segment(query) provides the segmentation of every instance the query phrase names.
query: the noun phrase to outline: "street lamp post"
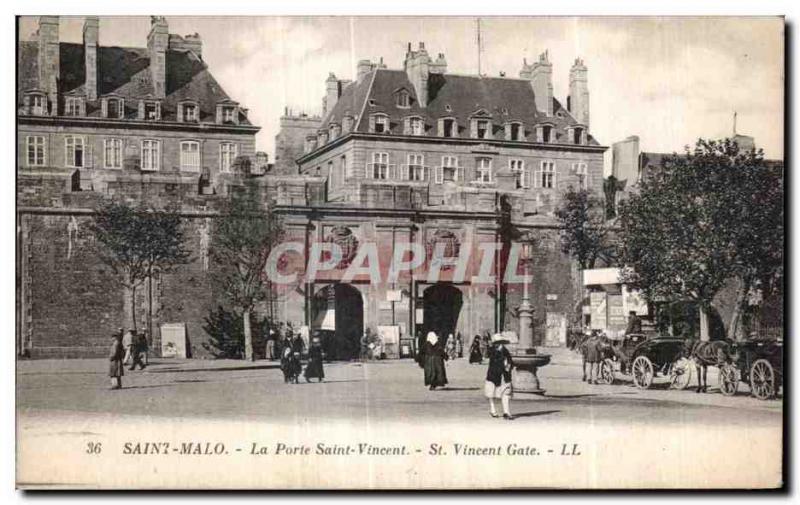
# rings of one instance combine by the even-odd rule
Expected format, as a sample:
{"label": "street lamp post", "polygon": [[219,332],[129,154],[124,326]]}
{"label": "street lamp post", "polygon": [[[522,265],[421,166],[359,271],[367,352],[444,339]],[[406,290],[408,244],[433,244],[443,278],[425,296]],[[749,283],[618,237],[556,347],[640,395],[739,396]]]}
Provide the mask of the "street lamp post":
{"label": "street lamp post", "polygon": [[529,270],[533,255],[533,239],[529,234],[522,239],[523,279],[523,291],[521,303],[518,309],[519,325],[519,339],[513,359],[515,370],[512,381],[514,391],[522,393],[543,394],[545,390],[541,388],[537,373],[539,367],[547,365],[550,361],[550,355],[544,354],[538,354],[533,344],[532,322],[534,310],[530,302],[529,287],[530,275]]}

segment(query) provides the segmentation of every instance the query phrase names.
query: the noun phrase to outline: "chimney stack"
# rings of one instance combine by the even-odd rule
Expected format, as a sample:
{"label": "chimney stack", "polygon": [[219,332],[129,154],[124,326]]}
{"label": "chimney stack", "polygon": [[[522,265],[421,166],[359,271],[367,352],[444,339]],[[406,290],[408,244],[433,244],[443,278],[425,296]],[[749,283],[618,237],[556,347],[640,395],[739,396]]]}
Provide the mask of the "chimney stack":
{"label": "chimney stack", "polygon": [[447,63],[445,57],[443,53],[439,53],[437,58],[434,62],[430,64],[429,72],[432,74],[447,74]]}
{"label": "chimney stack", "polygon": [[552,65],[549,61],[549,53],[546,51],[540,55],[538,61],[531,66],[525,65],[521,74],[527,69],[534,93],[536,106],[537,110],[549,116],[553,116],[553,96],[552,73]]}
{"label": "chimney stack", "polygon": [[418,106],[423,108],[427,106],[428,100],[428,81],[430,73],[431,61],[425,48],[423,42],[419,42],[419,49],[416,51],[412,51],[410,42],[409,44],[404,65],[408,78],[414,87]]}
{"label": "chimney stack", "polygon": [[99,18],[95,16],[86,16],[83,28],[83,36],[85,67],[85,85],[86,99],[89,101],[97,100],[98,96],[97,73],[98,68],[97,53],[99,42]]}
{"label": "chimney stack", "polygon": [[39,48],[38,56],[39,78],[39,86],[48,97],[48,111],[50,115],[57,115],[58,109],[58,80],[60,76],[59,18],[58,16],[39,16],[38,38]]}
{"label": "chimney stack", "polygon": [[166,52],[168,48],[169,39],[168,26],[166,19],[160,16],[151,16],[151,29],[147,40],[147,44],[150,60],[150,66],[154,97],[162,99],[166,97]]}
{"label": "chimney stack", "polygon": [[323,108],[323,116],[332,111],[340,96],[340,84],[334,73],[331,72],[326,80],[326,95]]}
{"label": "chimney stack", "polygon": [[589,125],[589,98],[587,69],[582,59],[577,58],[570,71],[569,84],[569,95],[567,101],[568,110],[578,122],[588,127]]}

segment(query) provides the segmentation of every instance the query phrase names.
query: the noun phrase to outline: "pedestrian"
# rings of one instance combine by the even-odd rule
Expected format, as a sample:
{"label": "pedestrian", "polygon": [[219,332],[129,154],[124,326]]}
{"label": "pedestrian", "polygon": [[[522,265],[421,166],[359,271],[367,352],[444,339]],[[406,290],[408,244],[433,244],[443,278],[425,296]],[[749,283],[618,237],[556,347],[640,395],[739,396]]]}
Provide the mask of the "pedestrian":
{"label": "pedestrian", "polygon": [[144,331],[141,333],[140,348],[140,358],[145,367],[146,366],[149,365],[149,344],[150,340],[148,332]]}
{"label": "pedestrian", "polygon": [[629,311],[629,315],[627,327],[625,333],[626,336],[632,334],[638,334],[642,332],[642,320],[637,315],[636,311]]}
{"label": "pedestrian", "polygon": [[128,329],[130,330],[125,331],[124,335],[122,338],[122,344],[124,351],[124,355],[123,364],[127,364],[130,359],[132,358],[134,341],[134,336],[132,330]]}
{"label": "pedestrian", "polygon": [[482,346],[481,350],[483,356],[488,356],[491,346],[490,340],[491,338],[489,331],[486,331],[483,336],[482,339]]}
{"label": "pedestrian", "polygon": [[129,370],[134,370],[138,363],[140,367],[140,370],[145,368],[145,364],[142,360],[143,353],[146,353],[146,345],[147,347],[146,338],[143,332],[137,332],[133,340],[131,355],[132,355],[132,362]]}
{"label": "pedestrian", "polygon": [[423,336],[422,332],[418,332],[416,340],[417,344],[416,345],[416,360],[420,368],[424,368],[424,352],[425,340]]}
{"label": "pedestrian", "polygon": [[123,362],[125,351],[122,344],[123,328],[119,328],[117,332],[112,335],[112,340],[109,357],[110,361],[109,368],[109,376],[111,380],[111,389],[121,389],[122,387],[121,379],[124,374],[124,367]]}
{"label": "pedestrian", "polygon": [[587,363],[589,367],[588,382],[590,384],[596,384],[596,382],[600,359],[600,348],[599,331],[593,330],[584,345],[584,376],[585,374],[585,366]]}
{"label": "pedestrian", "polygon": [[269,335],[267,341],[266,340],[265,358],[269,360],[274,360],[275,356],[275,337],[276,335],[274,330],[271,327],[269,330]]}
{"label": "pedestrian", "polygon": [[320,338],[318,336],[314,336],[311,341],[311,345],[308,352],[308,363],[305,370],[305,378],[308,383],[311,378],[317,378],[319,383],[324,380],[324,375],[323,362],[324,354],[322,350]]}
{"label": "pedestrian", "polygon": [[481,339],[479,335],[475,335],[470,349],[469,363],[471,364],[476,363],[481,364],[482,362],[483,355],[481,351]]}
{"label": "pedestrian", "polygon": [[457,332],[456,337],[456,354],[458,358],[463,358],[463,354],[464,348],[462,334],[459,332]]}
{"label": "pedestrian", "polygon": [[305,344],[300,334],[301,333],[297,333],[292,341],[291,345],[293,352],[297,354],[298,358],[302,355],[305,350]]}
{"label": "pedestrian", "polygon": [[513,395],[512,378],[513,361],[510,353],[505,346],[509,342],[499,333],[492,336],[492,346],[489,351],[489,364],[485,384],[485,388],[484,392],[489,401],[489,412],[492,417],[499,417],[496,410],[494,399],[500,398],[503,410],[503,418],[507,420],[513,420],[514,418],[510,409],[510,402]]}
{"label": "pedestrian", "polygon": [[448,336],[446,343],[446,352],[449,360],[453,360],[455,357],[456,348],[455,350],[455,340],[454,336],[451,332]]}
{"label": "pedestrian", "polygon": [[424,369],[424,374],[425,384],[431,391],[448,384],[444,362],[447,358],[444,349],[435,333],[431,330],[427,335],[424,351],[424,358],[425,362]]}

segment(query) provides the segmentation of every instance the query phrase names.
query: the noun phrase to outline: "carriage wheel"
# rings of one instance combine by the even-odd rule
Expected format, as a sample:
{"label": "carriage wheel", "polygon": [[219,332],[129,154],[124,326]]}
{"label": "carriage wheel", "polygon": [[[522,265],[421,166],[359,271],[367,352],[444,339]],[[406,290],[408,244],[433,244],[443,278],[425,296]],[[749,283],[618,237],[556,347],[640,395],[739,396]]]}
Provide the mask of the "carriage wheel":
{"label": "carriage wheel", "polygon": [[733,365],[727,364],[719,368],[719,388],[722,394],[726,396],[732,396],[736,394],[738,388],[739,378],[738,370]]}
{"label": "carriage wheel", "polygon": [[634,361],[632,367],[634,385],[641,389],[647,389],[652,383],[654,375],[654,369],[651,361],[645,356],[638,356]]}
{"label": "carriage wheel", "polygon": [[685,358],[681,358],[672,364],[670,370],[670,386],[672,389],[683,390],[689,385],[691,378],[691,364],[689,360]]}
{"label": "carriage wheel", "polygon": [[758,359],[752,365],[750,371],[750,385],[752,393],[757,399],[765,400],[774,396],[775,392],[775,374],[772,365],[765,359]]}
{"label": "carriage wheel", "polygon": [[600,364],[599,373],[599,380],[604,384],[610,385],[613,384],[615,377],[614,378],[613,364],[612,360],[608,359],[604,359]]}

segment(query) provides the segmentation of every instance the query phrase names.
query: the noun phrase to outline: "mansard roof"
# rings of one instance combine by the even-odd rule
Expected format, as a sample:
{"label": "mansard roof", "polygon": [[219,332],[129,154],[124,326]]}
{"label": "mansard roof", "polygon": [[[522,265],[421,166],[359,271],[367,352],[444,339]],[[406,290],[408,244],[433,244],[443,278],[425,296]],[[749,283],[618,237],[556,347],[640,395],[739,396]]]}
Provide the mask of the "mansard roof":
{"label": "mansard roof", "polygon": [[[204,62],[191,51],[168,50],[166,54],[166,97],[161,102],[161,118],[165,121],[177,121],[177,103],[186,100],[196,101],[199,105],[201,122],[214,122],[218,103],[229,101],[235,104],[215,79]],[[124,98],[131,118],[136,118],[135,109],[139,99],[153,99],[154,93],[150,68],[150,58],[147,48],[115,47],[99,46],[97,50],[98,70],[97,81],[99,97],[112,96]],[[84,49],[82,44],[60,42],[60,59],[59,94],[85,94],[85,72]],[[18,53],[18,88],[21,94],[31,89],[40,88],[38,65],[38,43],[34,41],[22,41]],[[94,107],[87,107],[87,117],[101,117],[99,103]],[[245,114],[240,112],[239,125],[251,125]]]}
{"label": "mansard roof", "polygon": [[[548,124],[555,126],[556,140],[563,139],[566,144],[567,127],[580,125],[557,99],[553,98],[553,116],[548,116],[536,109],[534,93],[530,81],[522,79],[451,74],[430,74],[428,82],[429,90],[429,99],[426,107],[420,108],[415,90],[405,71],[378,68],[365,75],[361,81],[352,83],[345,87],[341,97],[323,121],[323,128],[332,123],[341,123],[341,118],[348,112],[359,119],[355,131],[369,132],[369,114],[382,113],[390,117],[390,134],[403,134],[403,118],[411,116],[421,116],[428,125],[435,125],[440,118],[456,118],[460,127],[468,127],[470,119],[483,110],[496,126],[511,122],[522,122],[530,132],[535,124]],[[410,107],[398,107],[394,95],[400,89],[407,89],[412,97]],[[600,144],[589,134],[588,145]]]}

